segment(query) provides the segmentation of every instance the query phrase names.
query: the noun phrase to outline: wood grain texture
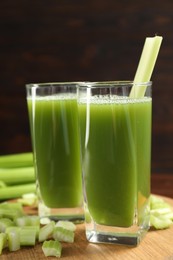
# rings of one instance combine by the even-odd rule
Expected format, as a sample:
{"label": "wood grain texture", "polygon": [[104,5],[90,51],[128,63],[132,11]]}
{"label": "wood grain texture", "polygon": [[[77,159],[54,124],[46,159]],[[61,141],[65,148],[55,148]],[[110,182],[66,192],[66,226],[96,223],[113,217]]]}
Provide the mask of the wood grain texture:
{"label": "wood grain texture", "polygon": [[169,0],[141,1],[134,0],[130,1],[99,0],[81,1],[77,0],[71,1],[65,0],[61,1],[53,0],[49,1],[19,0],[13,1],[0,1],[0,110],[0,154],[20,152],[31,150],[31,145],[27,110],[25,96],[25,84],[32,82],[61,81],[88,80],[112,80],[133,79],[144,42],[145,36],[163,35],[164,39],[152,79],[153,83],[153,122],[152,169],[157,172],[162,171],[173,173],[173,106],[172,102],[173,90],[172,86],[173,78],[173,42],[172,25],[173,17],[172,13],[173,7],[173,2]]}
{"label": "wood grain texture", "polygon": [[[85,234],[85,230],[84,224],[78,224],[75,236],[75,241],[73,244],[67,243],[63,243],[62,255],[62,259],[77,260],[81,259],[88,260],[96,260],[98,259],[103,260],[107,259],[111,260],[115,259],[126,260],[152,260],[156,259],[161,260],[169,260],[173,259],[173,248],[172,243],[173,225],[171,228],[164,230],[150,230],[145,237],[141,243],[138,247],[130,247],[117,245],[103,244],[94,244],[86,242]],[[20,251],[12,252],[11,253],[6,250],[0,258],[3,260],[8,260],[12,259],[17,260],[22,259],[27,260],[31,260],[52,259],[56,259],[52,257],[46,258],[43,253],[40,244],[37,244],[35,247],[23,248]],[[173,207],[173,199],[163,197],[168,201]]]}

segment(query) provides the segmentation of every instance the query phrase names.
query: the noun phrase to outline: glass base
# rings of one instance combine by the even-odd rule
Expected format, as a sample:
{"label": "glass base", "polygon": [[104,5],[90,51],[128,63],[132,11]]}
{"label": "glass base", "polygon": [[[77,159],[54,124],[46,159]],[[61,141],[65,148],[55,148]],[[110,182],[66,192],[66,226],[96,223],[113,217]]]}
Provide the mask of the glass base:
{"label": "glass base", "polygon": [[147,232],[149,228],[149,225],[141,226],[134,226],[136,225],[126,228],[115,227],[109,226],[99,225],[93,222],[94,223],[87,224],[86,222],[86,236],[88,241],[94,243],[106,243],[123,245],[136,246],[139,244]]}
{"label": "glass base", "polygon": [[38,205],[38,214],[41,219],[42,220],[40,220],[42,224],[46,224],[47,223],[51,220],[57,221],[62,220],[66,220],[71,221],[75,223],[80,223],[84,222],[84,214],[83,209],[82,207],[68,208],[49,208],[46,206],[41,202],[39,202]]}

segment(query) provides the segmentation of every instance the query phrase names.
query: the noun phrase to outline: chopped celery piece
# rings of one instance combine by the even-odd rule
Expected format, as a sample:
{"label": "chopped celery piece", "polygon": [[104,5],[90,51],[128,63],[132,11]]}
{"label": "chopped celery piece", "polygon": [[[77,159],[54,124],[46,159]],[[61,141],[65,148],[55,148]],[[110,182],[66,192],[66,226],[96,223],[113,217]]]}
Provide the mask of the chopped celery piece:
{"label": "chopped celery piece", "polygon": [[26,194],[23,194],[21,199],[20,197],[18,200],[18,203],[19,201],[22,205],[27,206],[37,205],[38,201],[37,195],[34,193],[30,193]]}
{"label": "chopped celery piece", "polygon": [[150,218],[150,225],[156,228],[157,229],[164,229],[169,228],[172,223],[173,222],[169,219],[162,219],[161,217],[157,217],[153,215],[151,215]]}
{"label": "chopped celery piece", "polygon": [[21,203],[17,202],[2,202],[4,203],[0,203],[0,210],[2,208],[16,210],[17,211],[19,215],[24,215],[24,213],[23,208]]}
{"label": "chopped celery piece", "polygon": [[20,228],[14,227],[8,227],[6,230],[8,242],[8,246],[10,251],[16,251],[20,249]]}
{"label": "chopped celery piece", "polygon": [[50,256],[61,257],[62,246],[61,245],[59,241],[50,240],[48,241],[44,241],[43,246],[42,244],[42,249],[45,256]]}
{"label": "chopped celery piece", "polygon": [[39,216],[34,216],[36,215],[31,216],[27,215],[26,216],[22,216],[15,219],[15,221],[16,225],[21,227],[26,226],[33,226],[31,225],[35,226],[38,225],[39,227],[40,223],[40,219]]}
{"label": "chopped celery piece", "polygon": [[40,226],[36,225],[37,226],[32,225],[34,226],[26,226],[21,228],[23,229],[36,231],[36,239],[40,238],[39,237]]}
{"label": "chopped celery piece", "polygon": [[55,226],[56,227],[62,227],[69,230],[74,231],[76,230],[76,226],[73,222],[67,221],[61,221],[61,220],[57,222]]}
{"label": "chopped celery piece", "polygon": [[23,209],[21,204],[16,202],[17,203],[12,203],[4,202],[6,203],[1,203],[0,206],[0,214],[2,217],[11,218],[9,219],[14,219],[18,217],[23,215],[24,213]]}
{"label": "chopped celery piece", "polygon": [[2,155],[0,157],[0,168],[11,168],[20,167],[33,166],[33,153],[29,152],[27,153],[20,153],[16,154]]}
{"label": "chopped celery piece", "polygon": [[14,226],[14,223],[11,219],[7,218],[0,218],[0,232],[5,232],[7,227],[12,226]]}
{"label": "chopped celery piece", "polygon": [[150,198],[150,226],[152,226],[156,229],[165,229],[170,227],[173,223],[173,210],[169,204],[161,198],[157,196],[153,195],[151,195]]}
{"label": "chopped celery piece", "polygon": [[14,185],[12,186],[7,186],[3,188],[1,188],[0,196],[0,200],[4,200],[9,199],[22,197],[21,196],[26,193],[31,193],[36,191],[36,186],[35,181],[34,183]]}
{"label": "chopped celery piece", "polygon": [[56,240],[66,242],[73,243],[74,241],[74,232],[70,230],[68,230],[62,227],[55,227],[53,233],[53,238]]}
{"label": "chopped celery piece", "polygon": [[36,228],[32,228],[22,227],[20,230],[20,245],[23,246],[34,246],[36,242],[37,229]]}
{"label": "chopped celery piece", "polygon": [[7,234],[5,233],[0,233],[0,256],[2,253],[3,248],[5,248],[7,243]]}
{"label": "chopped celery piece", "polygon": [[32,167],[28,167],[12,168],[0,168],[0,180],[4,182],[5,184],[9,185],[13,185],[25,183],[35,182],[35,173],[33,165]]}
{"label": "chopped celery piece", "polygon": [[13,220],[18,217],[19,217],[19,212],[14,209],[0,208],[0,215],[4,217],[5,218],[9,218]]}
{"label": "chopped celery piece", "polygon": [[42,242],[49,238],[53,233],[54,228],[55,226],[55,222],[53,221],[49,222],[51,223],[44,225],[46,226],[41,227],[39,233],[39,242]]}

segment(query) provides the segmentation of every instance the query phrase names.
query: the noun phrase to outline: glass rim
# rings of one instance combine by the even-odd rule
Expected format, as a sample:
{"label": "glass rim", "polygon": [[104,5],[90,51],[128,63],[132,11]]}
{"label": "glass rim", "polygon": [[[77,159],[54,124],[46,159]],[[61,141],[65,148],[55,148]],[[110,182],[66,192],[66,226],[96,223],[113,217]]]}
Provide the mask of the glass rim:
{"label": "glass rim", "polygon": [[74,86],[82,82],[72,81],[67,82],[69,81],[65,82],[47,82],[33,83],[29,83],[25,84],[26,88],[36,88],[43,87],[41,88],[48,87],[56,86],[60,87],[63,86],[61,87],[68,86]]}
{"label": "glass rim", "polygon": [[99,88],[106,87],[104,88],[110,87],[108,88],[115,87],[128,87],[126,86],[132,87],[133,85],[141,87],[139,86],[152,86],[152,81],[142,82],[135,82],[131,80],[122,80],[120,81],[102,81],[98,82],[100,81],[90,82],[91,81],[85,82],[78,82],[78,86],[80,89],[80,87],[84,88],[82,87],[91,88]]}

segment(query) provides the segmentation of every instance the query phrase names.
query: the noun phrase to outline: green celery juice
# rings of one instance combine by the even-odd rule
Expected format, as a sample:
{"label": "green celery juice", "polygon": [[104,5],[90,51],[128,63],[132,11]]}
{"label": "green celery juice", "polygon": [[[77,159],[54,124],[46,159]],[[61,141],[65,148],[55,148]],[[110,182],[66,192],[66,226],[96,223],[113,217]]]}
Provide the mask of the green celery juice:
{"label": "green celery juice", "polygon": [[[33,142],[33,147],[36,163],[36,172],[39,190],[41,198],[46,206],[50,208],[67,208],[78,207],[82,205],[82,195],[81,172],[80,157],[78,133],[77,103],[76,98],[56,95],[58,96],[40,97],[36,97],[34,101],[28,98],[28,107],[30,118],[32,140]],[[34,116],[30,116],[32,112]]]}
{"label": "green celery juice", "polygon": [[[134,222],[134,217],[137,210],[139,214],[144,214],[145,209],[150,193],[150,164],[151,128],[151,98],[145,98],[133,100],[126,97],[116,98],[110,101],[104,96],[101,101],[96,98],[91,98],[90,103],[86,105],[86,100],[81,100],[79,104],[79,119],[81,131],[82,161],[82,168],[83,168],[85,192],[86,196],[85,201],[92,219],[98,224],[113,226],[126,227],[132,226]],[[138,216],[138,221],[141,216]]]}

